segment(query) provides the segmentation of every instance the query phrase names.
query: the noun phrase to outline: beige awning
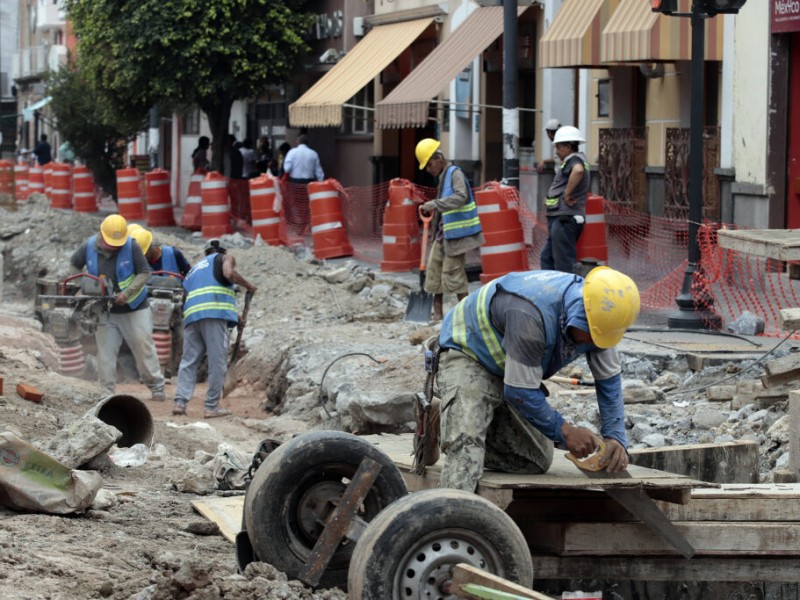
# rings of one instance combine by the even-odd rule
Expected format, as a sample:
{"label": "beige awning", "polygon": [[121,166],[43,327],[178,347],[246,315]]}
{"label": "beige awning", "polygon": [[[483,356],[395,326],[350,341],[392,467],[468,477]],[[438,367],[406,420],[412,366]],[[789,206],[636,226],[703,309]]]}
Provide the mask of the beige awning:
{"label": "beige awning", "polygon": [[[421,127],[426,125],[428,120],[428,106],[431,99],[438,94],[468,65],[495,40],[503,33],[503,7],[499,6],[479,7],[469,15],[465,21],[438,46],[384,99],[376,104],[376,123],[383,128]],[[521,14],[528,7],[520,7],[517,14]]]}
{"label": "beige awning", "polygon": [[602,67],[600,54],[601,36],[603,30],[617,6],[620,0],[565,0],[539,43],[539,66],[543,68],[576,67]]}
{"label": "beige awning", "polygon": [[[619,0],[619,5],[603,31],[601,42],[601,60],[605,63],[663,61],[691,60],[691,18],[675,17],[652,11],[649,0]],[[720,16],[705,20],[705,60],[722,60],[723,26],[724,19]],[[691,12],[692,0],[678,0],[678,11],[685,13]]]}
{"label": "beige awning", "polygon": [[368,84],[422,34],[434,18],[424,18],[415,20],[376,26],[328,72],[323,76],[295,102],[289,106],[289,121],[292,127],[311,127],[340,126],[342,122],[342,105]]}

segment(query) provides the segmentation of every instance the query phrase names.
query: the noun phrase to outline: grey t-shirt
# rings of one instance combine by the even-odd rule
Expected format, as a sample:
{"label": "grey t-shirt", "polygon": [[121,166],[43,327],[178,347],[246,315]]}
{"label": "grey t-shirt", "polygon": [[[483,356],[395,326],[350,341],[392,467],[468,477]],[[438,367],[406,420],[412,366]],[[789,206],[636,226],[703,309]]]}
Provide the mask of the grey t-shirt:
{"label": "grey t-shirt", "polygon": [[[504,336],[503,344],[506,355],[504,384],[525,389],[538,389],[542,383],[543,371],[542,363],[546,349],[544,324],[540,313],[533,303],[514,294],[500,290],[493,297],[490,307],[490,316],[492,323]],[[591,351],[586,354],[590,369],[595,380],[605,380],[621,372],[619,357],[615,348],[603,350],[599,349]]]}

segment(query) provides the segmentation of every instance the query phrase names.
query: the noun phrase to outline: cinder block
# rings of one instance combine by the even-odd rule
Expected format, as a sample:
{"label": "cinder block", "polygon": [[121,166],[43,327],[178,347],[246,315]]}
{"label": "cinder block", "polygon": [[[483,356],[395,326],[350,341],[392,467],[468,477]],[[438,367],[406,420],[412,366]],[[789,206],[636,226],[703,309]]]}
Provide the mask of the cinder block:
{"label": "cinder block", "polygon": [[36,388],[32,386],[23,383],[17,385],[16,391],[19,396],[27,400],[38,403],[41,403],[43,397],[43,393]]}

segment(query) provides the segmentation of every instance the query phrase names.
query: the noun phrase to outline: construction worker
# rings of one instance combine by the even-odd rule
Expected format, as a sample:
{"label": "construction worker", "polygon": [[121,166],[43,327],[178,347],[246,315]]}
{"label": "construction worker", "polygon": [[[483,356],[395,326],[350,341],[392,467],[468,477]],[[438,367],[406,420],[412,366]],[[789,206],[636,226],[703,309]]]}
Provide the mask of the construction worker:
{"label": "construction worker", "polygon": [[627,469],[628,461],[619,358],[615,347],[639,314],[640,302],[638,288],[628,276],[607,267],[596,267],[584,279],[576,275],[552,271],[517,272],[495,279],[464,299],[445,316],[438,340],[433,341],[438,389],[441,402],[441,449],[446,455],[439,486],[474,491],[485,466],[495,470],[518,473],[545,473],[552,463],[554,441],[582,459],[598,449],[597,437],[590,430],[570,424],[546,401],[547,391],[542,382],[584,353],[594,377],[603,438],[607,447],[601,463],[610,474]]}
{"label": "construction worker", "polygon": [[461,169],[448,161],[439,150],[440,142],[431,138],[425,138],[417,144],[415,153],[421,170],[426,170],[431,176],[439,178],[437,198],[424,203],[422,207],[425,212],[434,216],[431,226],[433,241],[426,265],[425,291],[433,295],[433,321],[441,321],[443,317],[443,297],[445,293],[454,293],[459,301],[468,295],[468,284],[465,255],[467,251],[480,247],[485,241],[469,182]]}
{"label": "construction worker", "polygon": [[78,272],[85,267],[87,272],[104,280],[113,301],[105,323],[100,323],[95,332],[97,347],[98,379],[108,394],[114,394],[116,383],[117,357],[123,341],[127,344],[135,360],[140,377],[151,391],[151,400],[165,401],[164,382],[152,335],[152,317],[147,298],[146,284],[150,276],[150,270],[139,245],[128,236],[126,220],[120,215],[114,214],[105,218],[101,224],[100,235],[94,235],[84,241],[71,257],[70,263]]}
{"label": "construction worker", "polygon": [[235,258],[227,254],[225,246],[217,239],[211,239],[204,248],[206,256],[193,266],[184,281],[187,297],[183,308],[184,320],[184,335],[183,354],[178,373],[178,381],[174,400],[173,415],[185,415],[187,404],[194,394],[197,372],[204,356],[208,357],[208,386],[204,406],[204,418],[209,418],[228,416],[231,412],[219,407],[227,370],[228,332],[232,326],[244,327],[244,320],[239,318],[236,307],[234,284],[242,285],[251,295],[258,289],[237,272]]}
{"label": "construction worker", "polygon": [[158,272],[165,271],[169,273],[176,273],[184,276],[188,274],[191,266],[183,254],[178,248],[153,242],[153,233],[135,224],[132,231],[129,225],[129,234],[138,242],[144,253],[150,267],[153,272]]}
{"label": "construction worker", "polygon": [[571,273],[576,272],[577,260],[576,245],[585,223],[586,205],[590,184],[590,178],[588,160],[584,154],[579,152],[578,145],[586,142],[578,128],[565,126],[558,129],[554,136],[555,150],[558,159],[555,169],[554,179],[545,202],[548,230],[548,237],[540,257],[541,269],[555,270]]}

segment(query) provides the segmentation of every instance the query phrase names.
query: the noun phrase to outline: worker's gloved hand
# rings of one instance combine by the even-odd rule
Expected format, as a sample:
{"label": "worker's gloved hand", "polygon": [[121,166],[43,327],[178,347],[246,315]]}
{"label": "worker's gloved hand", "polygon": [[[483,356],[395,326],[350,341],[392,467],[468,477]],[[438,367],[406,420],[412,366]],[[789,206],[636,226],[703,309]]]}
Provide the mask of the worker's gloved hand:
{"label": "worker's gloved hand", "polygon": [[598,438],[593,432],[587,429],[579,427],[575,427],[565,422],[561,429],[562,435],[568,450],[575,457],[583,459],[593,453],[598,447]]}
{"label": "worker's gloved hand", "polygon": [[120,293],[113,296],[113,304],[117,306],[124,306],[127,302],[127,300],[124,295]]}
{"label": "worker's gloved hand", "polygon": [[429,214],[431,214],[435,211],[437,206],[435,201],[426,201],[422,206],[423,211],[424,211]]}
{"label": "worker's gloved hand", "polygon": [[600,461],[600,465],[603,466],[608,473],[620,472],[626,470],[628,466],[628,455],[626,450],[619,441],[612,438],[604,438],[606,449],[604,455]]}

